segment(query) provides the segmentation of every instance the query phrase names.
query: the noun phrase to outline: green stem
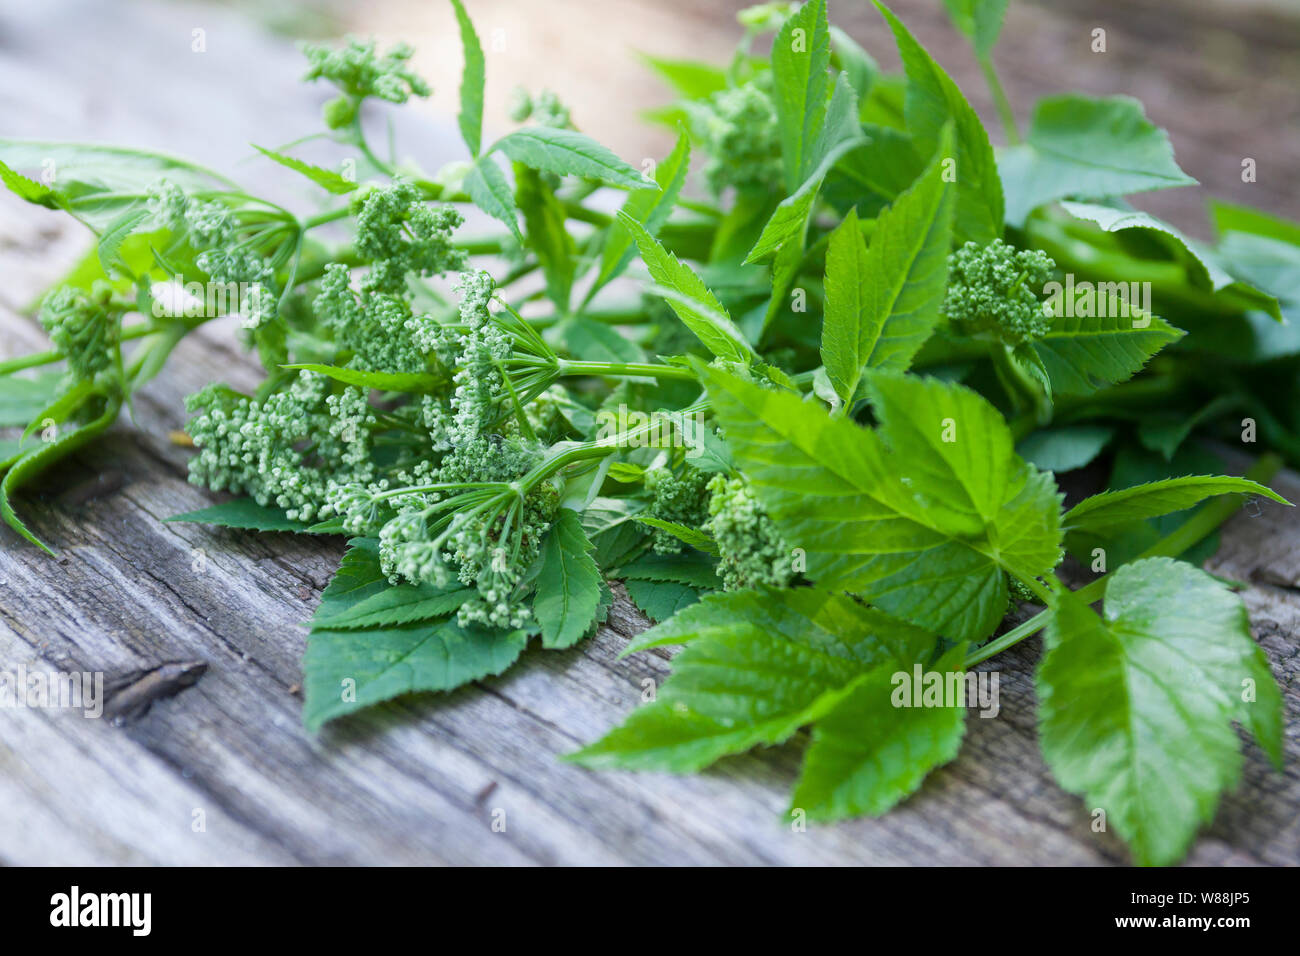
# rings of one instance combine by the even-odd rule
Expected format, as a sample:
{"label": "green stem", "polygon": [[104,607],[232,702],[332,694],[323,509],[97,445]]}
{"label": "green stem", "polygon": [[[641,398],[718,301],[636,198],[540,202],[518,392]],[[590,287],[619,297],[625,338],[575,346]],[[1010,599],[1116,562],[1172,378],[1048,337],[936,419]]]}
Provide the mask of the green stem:
{"label": "green stem", "polygon": [[1027,409],[1026,415],[1039,425],[1046,424],[1050,419],[1050,408],[1040,386],[1030,378],[1011,356],[1009,347],[995,342],[990,349],[990,356],[998,374],[998,378],[1016,410]]}
{"label": "green stem", "polygon": [[7,375],[14,372],[53,363],[61,360],[65,357],[57,351],[46,351],[48,352],[35,353],[10,359],[0,363],[0,376]]}
{"label": "green stem", "polygon": [[[525,491],[529,491],[539,483],[569,465],[582,461],[604,457],[626,447],[633,446],[637,439],[659,429],[663,426],[652,417],[645,425],[593,441],[573,445],[547,457],[517,482]],[[706,411],[710,407],[707,400],[700,400],[673,414],[685,417]]]}
{"label": "green stem", "polygon": [[[1235,495],[1226,495],[1209,502],[1186,522],[1143,552],[1135,560],[1153,557],[1178,557],[1210,535],[1241,509]],[[1052,612],[1048,608],[972,652],[966,658],[966,669],[992,657],[1046,627]],[[1277,455],[1265,454],[1256,461],[1243,476],[1266,486],[1282,467],[1282,461]],[[1073,593],[1076,597],[1089,604],[1103,596],[1109,575],[1097,579]]]}
{"label": "green stem", "polygon": [[353,128],[355,140],[355,144],[365,157],[378,169],[390,177],[395,175],[396,171],[392,165],[382,160],[373,153],[365,137],[361,122],[361,110],[356,107],[353,120]]}
{"label": "green stem", "polygon": [[351,205],[321,213],[306,219],[301,222],[300,227],[303,231],[331,222],[346,218],[351,214]]}
{"label": "green stem", "polygon": [[481,489],[502,490],[509,488],[508,483],[500,482],[455,482],[451,483],[435,483],[423,485],[398,487],[382,492],[378,492],[371,496],[371,501],[381,501],[400,496],[419,494],[428,494],[437,492]]}
{"label": "green stem", "polygon": [[992,640],[968,654],[965,663],[967,670],[1005,650],[1046,627],[1051,614],[1050,610],[1044,610],[1007,632]]}
{"label": "green stem", "polygon": [[990,54],[984,54],[977,57],[1000,118],[1009,145],[1017,145],[1020,140],[1014,112],[1000,80]]}
{"label": "green stem", "polygon": [[510,377],[502,366],[499,360],[495,363],[511,403],[515,418],[521,432],[528,441],[536,443],[537,439],[535,431],[528,420],[526,412],[511,382]]}
{"label": "green stem", "polygon": [[695,380],[695,374],[689,369],[672,365],[649,363],[614,363],[558,359],[559,376],[587,375],[604,377],[619,376],[650,377],[658,379]]}
{"label": "green stem", "polygon": [[[1036,214],[1024,226],[1030,246],[1043,250],[1054,259],[1060,272],[1074,274],[1077,280],[1116,282],[1149,282],[1158,313],[1165,315],[1175,309],[1213,315],[1234,315],[1258,306],[1253,302],[1240,299],[1231,288],[1213,291],[1188,284],[1186,267],[1179,263],[1146,259],[1111,253],[1072,233],[1065,222]],[[1084,223],[1077,223],[1091,232],[1097,228]],[[1096,232],[1101,237],[1110,234]]]}
{"label": "green stem", "polygon": [[[52,350],[18,357],[0,362],[0,376],[26,369],[54,363],[65,358],[61,353]],[[120,341],[128,341],[144,337],[164,330],[167,326],[159,326],[147,323],[123,329],[120,336]]]}
{"label": "green stem", "polygon": [[[147,348],[141,348],[138,354],[133,356],[133,360],[130,366],[126,371],[124,377],[126,382],[133,383],[153,354],[153,349]],[[171,349],[167,348],[167,353],[170,353]],[[165,360],[166,354],[163,355]]]}
{"label": "green stem", "polygon": [[565,214],[567,218],[599,227],[604,227],[609,225],[615,220],[608,214],[589,209],[576,202],[569,201],[564,203]]}

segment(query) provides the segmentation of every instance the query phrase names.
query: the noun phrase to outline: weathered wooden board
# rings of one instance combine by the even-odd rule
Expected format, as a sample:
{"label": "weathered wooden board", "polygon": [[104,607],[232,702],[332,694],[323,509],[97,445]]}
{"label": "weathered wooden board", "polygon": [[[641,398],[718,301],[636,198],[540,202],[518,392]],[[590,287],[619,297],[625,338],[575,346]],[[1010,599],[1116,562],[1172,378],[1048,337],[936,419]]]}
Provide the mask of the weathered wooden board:
{"label": "weathered wooden board", "polygon": [[[1091,832],[1086,808],[1054,786],[1037,750],[1031,676],[1038,643],[1033,640],[989,663],[1001,669],[1001,713],[994,719],[970,718],[963,754],[889,817],[793,832],[783,814],[803,741],[731,760],[696,778],[586,772],[555,758],[599,736],[639,702],[643,680],[668,674],[668,654],[656,651],[620,661],[616,655],[646,622],[622,597],[596,638],[564,653],[531,650],[509,674],[448,695],[407,699],[310,736],[300,727],[300,664],[307,618],[341,554],[341,541],[243,533],[159,521],[209,499],[185,481],[185,451],[167,438],[183,421],[182,396],[215,378],[251,385],[258,370],[237,348],[232,329],[215,324],[183,344],[166,372],[140,396],[133,415],[50,479],[22,508],[37,532],[60,547],[52,560],[0,528],[0,666],[123,673],[173,660],[203,660],[210,666],[200,682],[123,727],[59,711],[0,709],[0,863],[220,863],[1109,864],[1127,859],[1116,838]],[[154,52],[108,69],[115,26],[98,3],[52,3],[41,13],[0,13],[0,132],[192,147],[209,162],[230,163],[229,142],[287,139],[301,131],[317,96],[270,98],[239,73],[239,56],[163,77],[169,45],[188,40],[190,5],[149,6],[122,47]],[[1199,864],[1300,863],[1300,683],[1300,513],[1269,504],[1230,523],[1212,570],[1253,583],[1244,596],[1287,699],[1289,764],[1280,776],[1249,746],[1244,778],[1190,858]],[[43,347],[43,336],[20,310],[81,251],[85,236],[61,217],[0,197],[0,357]],[[257,36],[227,14],[203,8],[210,45],[256,50],[288,88],[298,68],[289,46]],[[209,126],[187,104],[210,103],[217,82],[248,92]],[[1287,474],[1277,487],[1300,500],[1300,476]],[[40,78],[44,92],[34,99],[16,79]],[[505,832],[491,829],[495,810],[505,812]],[[44,30],[69,40],[56,50]]]}

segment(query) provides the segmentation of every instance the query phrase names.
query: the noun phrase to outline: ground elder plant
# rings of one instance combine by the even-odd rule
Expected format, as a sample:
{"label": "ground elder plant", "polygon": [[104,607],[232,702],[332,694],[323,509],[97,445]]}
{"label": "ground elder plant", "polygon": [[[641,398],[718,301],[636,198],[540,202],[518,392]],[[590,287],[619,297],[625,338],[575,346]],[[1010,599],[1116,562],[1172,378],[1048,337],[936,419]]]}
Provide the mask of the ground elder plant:
{"label": "ground elder plant", "polygon": [[[552,90],[518,96],[513,132],[483,140],[484,55],[467,10],[452,0],[466,61],[457,110],[466,157],[438,171],[379,155],[367,130],[389,106],[432,94],[402,46],[307,47],[307,80],[331,88],[322,121],[339,154],[336,166],[309,164],[290,146],[257,154],[302,175],[320,203],[302,215],[187,160],[122,148],[0,141],[0,178],[23,199],[76,217],[96,235],[95,249],[36,308],[51,350],[0,364],[0,415],[16,431],[0,445],[0,515],[37,547],[16,506],[43,474],[110,427],[186,335],[213,319],[260,358],[266,377],[250,394],[215,382],[189,398],[192,482],[232,498],[172,520],[347,537],[347,550],[310,623],[303,716],[309,729],[411,691],[443,691],[508,669],[531,644],[566,649],[594,633],[621,586],[653,623],[626,651],[684,644],[657,696],[570,759],[590,768],[689,772],[812,729],[789,809],[800,820],[885,813],[960,750],[971,669],[1041,630],[1045,652],[1035,675],[1041,748],[1053,775],[1145,863],[1177,862],[1241,773],[1241,727],[1275,764],[1282,759],[1281,695],[1233,588],[1198,568],[1243,496],[1282,500],[1264,485],[1282,460],[1300,464],[1300,334],[1282,321],[1299,304],[1300,228],[1251,209],[1215,204],[1216,243],[1200,243],[1125,202],[1133,193],[1190,185],[1163,133],[1130,97],[1047,96],[1018,131],[991,62],[1006,2],[946,3],[988,76],[1008,145],[998,148],[949,76],[884,4],[868,44],[897,44],[904,72],[884,73],[860,43],[829,24],[825,0],[756,6],[741,13],[742,42],[721,66],[647,58],[681,98],[656,114],[677,133],[675,148],[655,162],[626,162],[588,136]],[[1096,493],[1063,495],[1056,478],[1086,467]],[[1231,446],[1254,460],[1244,477],[1219,476]],[[900,706],[900,674],[925,690]]]}

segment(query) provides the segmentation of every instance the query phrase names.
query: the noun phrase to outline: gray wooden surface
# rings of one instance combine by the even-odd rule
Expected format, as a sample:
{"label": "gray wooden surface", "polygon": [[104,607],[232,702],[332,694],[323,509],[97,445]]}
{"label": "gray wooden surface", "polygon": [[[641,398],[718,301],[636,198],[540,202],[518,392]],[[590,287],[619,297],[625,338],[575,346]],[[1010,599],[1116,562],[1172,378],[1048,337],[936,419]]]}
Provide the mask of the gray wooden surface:
{"label": "gray wooden surface", "polygon": [[[208,495],[185,482],[185,451],[168,437],[183,421],[182,396],[217,377],[247,387],[259,376],[228,328],[215,323],[182,345],[166,372],[140,395],[133,413],[21,504],[35,531],[60,547],[52,560],[0,528],[0,666],[124,673],[172,660],[203,660],[210,666],[201,681],[122,728],[62,711],[0,709],[0,864],[500,863],[1111,864],[1127,860],[1115,837],[1093,833],[1081,802],[1055,788],[1037,750],[1032,683],[1036,639],[989,663],[1001,670],[1002,708],[997,719],[970,718],[962,755],[889,816],[794,832],[782,816],[803,741],[723,762],[696,777],[586,772],[555,759],[600,735],[639,702],[642,680],[669,672],[665,652],[615,658],[644,620],[621,599],[598,637],[564,653],[531,651],[507,674],[449,695],[409,698],[309,736],[299,722],[303,627],[342,552],[341,542],[160,523],[162,517],[207,503]],[[246,141],[282,141],[309,129],[317,96],[292,87],[299,66],[288,44],[258,36],[232,17],[200,7],[214,57],[167,74],[184,58],[195,7],[121,5],[138,14],[129,40],[98,3],[60,3],[0,11],[0,132],[169,146],[229,168]],[[1258,636],[1286,693],[1288,765],[1277,775],[1251,744],[1243,778],[1189,858],[1197,864],[1300,863],[1299,683],[1300,511],[1266,504],[1232,520],[1211,569],[1252,583],[1245,594]],[[87,239],[74,222],[0,196],[0,357],[45,347],[43,336],[21,309],[83,250]],[[268,65],[270,79],[253,87],[240,65],[251,54]],[[1300,500],[1300,476],[1284,475],[1280,492]],[[114,48],[150,52],[117,69]],[[232,97],[224,106],[211,95],[225,83]],[[195,811],[202,811],[206,829],[194,832]],[[195,116],[194,103],[218,105]]]}

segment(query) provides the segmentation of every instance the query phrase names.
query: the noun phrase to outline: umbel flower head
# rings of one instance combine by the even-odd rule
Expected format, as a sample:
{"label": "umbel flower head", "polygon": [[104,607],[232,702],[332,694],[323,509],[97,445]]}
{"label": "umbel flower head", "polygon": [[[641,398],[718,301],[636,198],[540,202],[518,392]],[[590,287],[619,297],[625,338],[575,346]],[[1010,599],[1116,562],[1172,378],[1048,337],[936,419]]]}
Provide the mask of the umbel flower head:
{"label": "umbel flower head", "polygon": [[984,246],[968,241],[949,256],[949,286],[943,309],[955,331],[966,336],[985,335],[1012,347],[1043,337],[1050,327],[1051,318],[1038,294],[1055,269],[1055,262],[1041,250],[1018,250],[997,238]]}
{"label": "umbel flower head", "polygon": [[[645,487],[653,496],[648,512],[649,516],[693,528],[698,528],[708,517],[708,493],[709,475],[687,466],[677,475],[667,468],[654,468],[645,474]],[[682,541],[663,529],[654,529],[653,546],[657,553],[680,553],[685,547]]]}
{"label": "umbel flower head", "polygon": [[744,477],[729,477],[719,474],[713,477],[708,486],[711,496],[708,507],[710,517],[704,528],[715,538],[720,554],[718,572],[728,590],[744,589],[763,585],[774,587],[788,587],[794,579],[792,552],[763,508]]}
{"label": "umbel flower head", "polygon": [[385,54],[378,54],[374,40],[364,41],[350,37],[344,46],[338,49],[322,44],[304,44],[302,50],[310,65],[304,80],[326,79],[340,90],[340,96],[325,105],[324,114],[326,125],[333,129],[340,129],[350,124],[355,117],[357,107],[362,100],[372,96],[396,104],[405,103],[411,96],[428,97],[432,91],[429,85],[408,67],[408,63],[414,51],[408,44],[398,43]]}
{"label": "umbel flower head", "polygon": [[407,274],[425,277],[465,269],[467,261],[465,253],[451,246],[451,233],[463,223],[463,218],[453,207],[446,205],[431,208],[423,199],[418,189],[410,182],[399,180],[391,185],[365,190],[354,203],[356,218],[356,249],[370,263],[371,268],[362,286],[363,291],[405,295]]}
{"label": "umbel flower head", "polygon": [[189,481],[214,489],[248,494],[260,504],[280,507],[291,520],[308,522],[328,517],[333,511],[328,505],[332,485],[366,483],[374,479],[370,435],[376,420],[361,390],[348,386],[334,393],[330,378],[304,369],[287,389],[275,392],[260,401],[214,384],[187,399],[187,408],[196,413],[187,428],[199,452],[189,462]]}
{"label": "umbel flower head", "polygon": [[698,137],[710,159],[705,168],[706,179],[712,191],[717,195],[730,186],[742,191],[774,191],[781,187],[782,173],[779,135],[775,108],[769,95],[753,81],[739,86],[719,91],[704,102],[685,102],[693,134]]}
{"label": "umbel flower head", "polygon": [[80,380],[92,379],[116,367],[117,348],[120,342],[122,316],[127,307],[115,302],[113,288],[107,282],[95,281],[89,294],[70,286],[63,286],[50,293],[41,304],[39,320],[57,350],[67,361],[70,375]]}

